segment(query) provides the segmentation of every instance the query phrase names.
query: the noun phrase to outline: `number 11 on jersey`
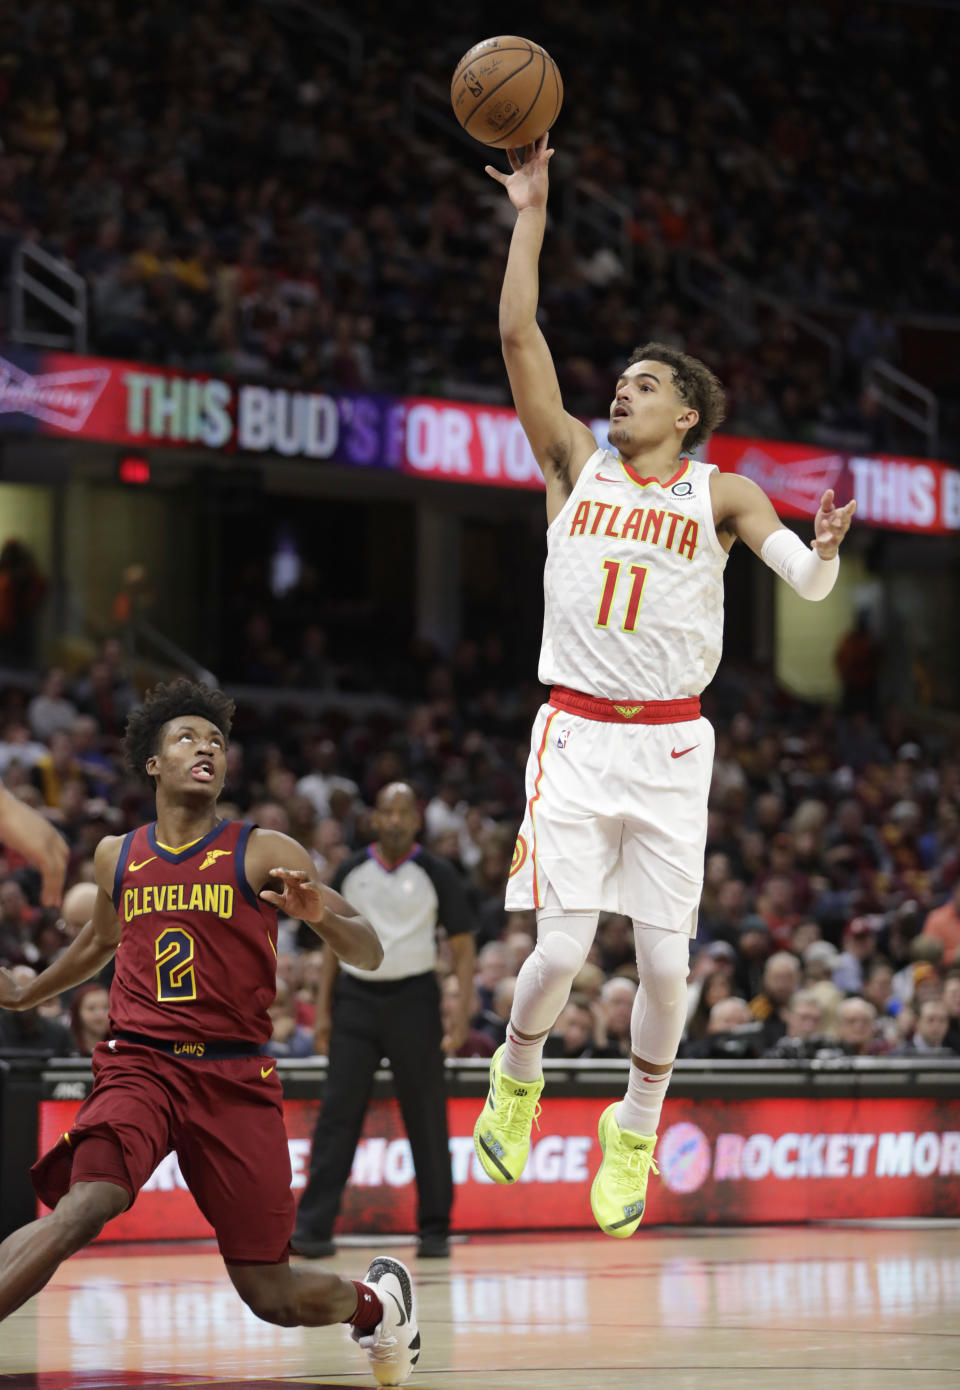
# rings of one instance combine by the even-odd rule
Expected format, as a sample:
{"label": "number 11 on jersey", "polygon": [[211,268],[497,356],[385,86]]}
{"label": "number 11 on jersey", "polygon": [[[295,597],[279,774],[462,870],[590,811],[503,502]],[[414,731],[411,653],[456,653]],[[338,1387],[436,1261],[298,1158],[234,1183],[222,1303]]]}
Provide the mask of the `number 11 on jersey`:
{"label": "number 11 on jersey", "polygon": [[[608,559],[603,561],[603,568],[605,575],[595,626],[599,628],[607,628],[610,623],[611,612],[623,567],[620,562]],[[632,580],[622,630],[626,632],[635,632],[647,574],[647,567],[638,565],[630,565],[629,570]]]}

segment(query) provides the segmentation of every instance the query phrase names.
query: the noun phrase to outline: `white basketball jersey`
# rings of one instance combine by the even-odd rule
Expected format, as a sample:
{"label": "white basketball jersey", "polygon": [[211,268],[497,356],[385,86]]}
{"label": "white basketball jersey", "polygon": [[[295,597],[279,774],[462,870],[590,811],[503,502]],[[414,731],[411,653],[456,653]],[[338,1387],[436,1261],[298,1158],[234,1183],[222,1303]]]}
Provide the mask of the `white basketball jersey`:
{"label": "white basketball jersey", "polygon": [[610,451],[599,450],[588,460],[565,506],[547,529],[548,552],[544,575],[545,615],[539,674],[541,683],[561,685],[607,699],[669,700],[698,695],[714,676],[721,655],[723,618],[723,572],[727,556],[715,533],[709,481],[715,466],[681,458],[676,474],[666,483],[644,478]]}

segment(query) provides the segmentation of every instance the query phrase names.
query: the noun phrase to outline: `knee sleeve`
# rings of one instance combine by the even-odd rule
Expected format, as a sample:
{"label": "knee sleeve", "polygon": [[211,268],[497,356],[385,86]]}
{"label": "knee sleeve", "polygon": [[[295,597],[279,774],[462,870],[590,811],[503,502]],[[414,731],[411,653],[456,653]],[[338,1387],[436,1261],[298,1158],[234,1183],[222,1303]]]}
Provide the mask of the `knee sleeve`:
{"label": "knee sleeve", "polygon": [[584,964],[596,933],[600,910],[574,912],[564,910],[552,886],[547,884],[545,906],[537,911],[538,938],[534,954],[538,957],[538,968],[549,978],[565,974],[570,981]]}
{"label": "knee sleeve", "polygon": [[[566,979],[569,984],[585,962],[597,923],[583,913],[584,921],[578,923],[576,915],[571,914],[559,919],[553,919],[546,929],[540,924],[540,934],[532,956],[535,963],[541,987],[547,988],[560,979]],[[585,940],[587,921],[592,921],[588,940]]]}
{"label": "knee sleeve", "polygon": [[634,929],[639,979],[647,995],[655,999],[664,1007],[674,1007],[681,1002],[685,1005],[687,997],[687,979],[689,972],[689,938],[684,934],[651,927],[634,920]]}
{"label": "knee sleeve", "polygon": [[634,922],[638,969],[640,984],[631,1019],[631,1041],[634,1054],[651,1064],[668,1065],[674,1060],[686,1020],[687,1002],[687,978],[689,971],[689,938],[685,935]]}
{"label": "knee sleeve", "polygon": [[534,950],[524,963],[518,975],[511,1016],[517,1029],[530,1036],[547,1030],[552,1026],[566,1002],[572,981],[584,963],[595,934],[599,913],[566,913],[561,909],[548,907],[538,912],[538,939]]}

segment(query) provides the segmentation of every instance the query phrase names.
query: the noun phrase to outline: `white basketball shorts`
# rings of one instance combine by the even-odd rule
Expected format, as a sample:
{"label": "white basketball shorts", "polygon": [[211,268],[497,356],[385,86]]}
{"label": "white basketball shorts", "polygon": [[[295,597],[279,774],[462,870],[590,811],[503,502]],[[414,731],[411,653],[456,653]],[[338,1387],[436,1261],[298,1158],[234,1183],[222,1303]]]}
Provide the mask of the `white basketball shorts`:
{"label": "white basketball shorts", "polygon": [[549,703],[542,706],[534,723],[526,775],[526,810],[514,852],[504,905],[509,912],[542,907],[548,883],[565,910],[622,913],[653,926],[694,936],[703,879],[708,797],[714,757],[714,730],[703,716],[674,723],[612,722],[586,717]]}

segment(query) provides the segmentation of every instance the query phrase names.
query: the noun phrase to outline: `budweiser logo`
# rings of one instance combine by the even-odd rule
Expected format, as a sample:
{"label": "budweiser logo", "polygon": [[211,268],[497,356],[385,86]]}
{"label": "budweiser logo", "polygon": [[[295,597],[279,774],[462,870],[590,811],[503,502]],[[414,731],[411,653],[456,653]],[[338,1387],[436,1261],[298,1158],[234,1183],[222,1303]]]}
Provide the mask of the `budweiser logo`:
{"label": "budweiser logo", "polygon": [[32,376],[0,356],[0,413],[20,413],[71,432],[81,431],[110,378],[110,368],[94,367]]}
{"label": "budweiser logo", "polygon": [[746,451],[737,462],[736,471],[756,482],[774,501],[778,499],[800,508],[808,508],[812,514],[817,511],[823,491],[835,486],[843,470],[844,461],[841,455],[830,455],[788,462],[778,461],[759,449],[751,448]]}

